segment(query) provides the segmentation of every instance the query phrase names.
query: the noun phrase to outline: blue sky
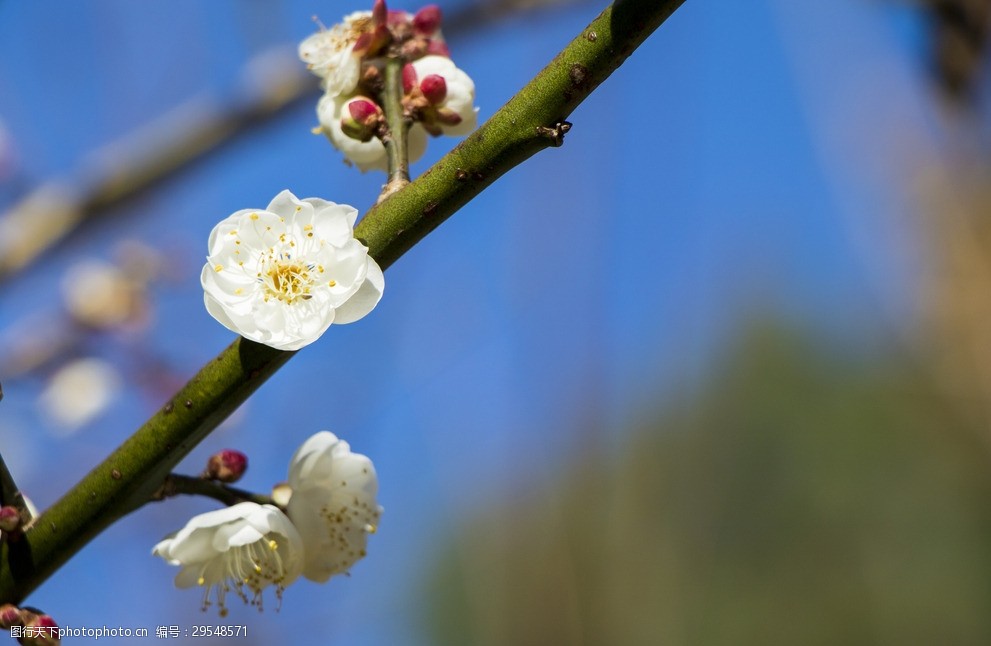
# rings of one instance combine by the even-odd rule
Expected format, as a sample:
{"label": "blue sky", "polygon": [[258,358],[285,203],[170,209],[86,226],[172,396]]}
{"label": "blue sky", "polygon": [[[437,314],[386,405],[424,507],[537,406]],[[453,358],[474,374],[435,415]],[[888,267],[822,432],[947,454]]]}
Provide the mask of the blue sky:
{"label": "blue sky", "polygon": [[[696,387],[742,318],[770,307],[819,332],[824,343],[856,348],[894,334],[913,305],[910,287],[918,270],[911,210],[902,190],[919,169],[905,161],[904,149],[936,156],[939,145],[911,11],[850,0],[689,1],[576,112],[564,147],[545,151],[495,184],[388,270],[385,299],[361,324],[337,327],[297,356],[183,464],[193,474],[211,452],[230,446],[246,451],[252,464],[243,486],[263,490],[283,478],[294,447],[316,430],[331,429],[377,463],[385,516],[365,559],[347,579],[291,587],[279,613],[236,607],[223,623],[246,623],[259,643],[271,643],[305,627],[298,643],[415,644],[416,589],[449,527],[486,505],[550,480],[573,451],[590,441],[606,449],[622,441],[621,429],[647,406]],[[75,171],[91,152],[201,92],[224,102],[248,57],[269,47],[295,43],[313,30],[313,13],[329,24],[358,6],[297,0],[269,3],[99,0],[88,3],[0,2],[0,117],[14,138],[20,174],[0,194],[8,205],[28,185]],[[238,208],[262,207],[282,189],[368,208],[384,178],[347,169],[329,143],[310,134],[314,106],[300,105],[125,204],[63,245],[0,290],[0,335],[28,317],[59,317],[58,285],[65,268],[82,257],[109,258],[119,240],[140,239],[166,257],[171,279],[154,284],[152,324],[142,336],[107,335],[89,340],[85,352],[128,366],[142,347],[186,378],[229,343],[232,335],[204,312],[198,277],[210,228]],[[214,507],[209,501],[180,499],[143,509],[102,535],[30,598],[62,624],[148,627],[217,622],[199,612],[198,593],[172,589],[173,570],[148,554],[153,543],[194,514]],[[36,412],[40,380],[3,381],[6,396],[0,408],[0,447],[22,485],[42,507],[52,502],[153,411],[165,398],[129,390],[107,414],[69,438],[59,439]],[[600,10],[583,3],[483,26],[469,36],[447,33],[455,62],[475,78],[481,119],[490,116]],[[454,143],[438,138],[413,170],[421,173]],[[589,415],[615,432],[588,438]]]}

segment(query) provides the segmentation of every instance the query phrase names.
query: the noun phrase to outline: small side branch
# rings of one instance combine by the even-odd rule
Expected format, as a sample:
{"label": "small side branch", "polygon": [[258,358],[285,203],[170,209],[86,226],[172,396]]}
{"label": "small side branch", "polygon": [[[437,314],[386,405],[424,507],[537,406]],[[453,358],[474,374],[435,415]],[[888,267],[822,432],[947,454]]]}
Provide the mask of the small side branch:
{"label": "small side branch", "polygon": [[176,474],[169,474],[162,485],[150,498],[154,501],[159,501],[178,495],[199,495],[215,499],[224,504],[230,506],[243,502],[254,502],[258,504],[276,504],[271,497],[266,496],[235,488],[213,480]]}
{"label": "small side branch", "polygon": [[397,59],[389,59],[385,65],[382,99],[383,103],[382,107],[389,132],[383,140],[386,149],[388,168],[388,180],[378,200],[379,203],[409,184],[408,124],[402,103],[403,93],[402,69],[404,61]]}

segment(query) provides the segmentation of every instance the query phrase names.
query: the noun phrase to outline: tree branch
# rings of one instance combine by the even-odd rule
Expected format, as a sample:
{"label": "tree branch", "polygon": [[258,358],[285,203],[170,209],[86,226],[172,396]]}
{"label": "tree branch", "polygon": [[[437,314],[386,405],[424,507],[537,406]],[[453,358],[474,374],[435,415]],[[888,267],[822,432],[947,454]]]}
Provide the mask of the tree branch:
{"label": "tree branch", "polygon": [[404,116],[402,103],[403,91],[402,70],[404,62],[396,58],[387,60],[384,72],[384,88],[382,94],[384,112],[389,133],[384,141],[388,163],[388,180],[378,200],[380,202],[409,184],[408,127]]}
{"label": "tree branch", "polygon": [[[659,26],[685,0],[617,0],[576,37],[544,70],[480,128],[423,175],[390,198],[370,210],[355,231],[384,270],[443,221],[508,170],[544,148],[560,144],[567,116]],[[0,546],[0,561],[12,565],[0,571],[0,602],[18,603],[82,547],[115,520],[145,503],[165,480],[172,468],[205,436],[294,354],[277,350],[239,338],[196,375],[171,400],[107,458],[41,516],[17,544],[21,558],[14,559],[7,544]]]}
{"label": "tree branch", "polygon": [[161,487],[153,495],[151,500],[158,501],[179,495],[198,495],[208,497],[230,506],[243,502],[254,502],[258,504],[264,504],[275,505],[274,500],[270,497],[233,487],[219,482],[198,477],[187,476],[173,473],[167,476]]}

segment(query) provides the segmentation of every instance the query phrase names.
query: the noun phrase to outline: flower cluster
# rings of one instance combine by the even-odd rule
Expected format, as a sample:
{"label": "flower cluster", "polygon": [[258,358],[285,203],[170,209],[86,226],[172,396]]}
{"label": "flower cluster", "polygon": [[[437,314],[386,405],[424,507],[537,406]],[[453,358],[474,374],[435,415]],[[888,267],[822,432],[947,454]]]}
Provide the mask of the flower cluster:
{"label": "flower cluster", "polygon": [[378,264],[368,255],[366,247],[353,237],[353,227],[358,213],[354,208],[315,198],[299,199],[289,191],[282,191],[264,210],[244,209],[236,212],[216,225],[209,238],[209,254],[201,275],[206,308],[213,317],[229,329],[249,339],[282,350],[296,350],[316,340],[333,323],[342,324],[360,320],[379,302],[384,289],[384,276]]}
{"label": "flower cluster", "polygon": [[203,609],[216,602],[222,616],[227,614],[226,595],[232,592],[244,601],[261,608],[263,590],[272,585],[280,602],[285,588],[301,576],[322,583],[334,574],[345,573],[366,553],[367,537],[376,531],[382,508],[376,503],[377,479],[374,467],[366,456],[352,453],[348,444],[329,432],[323,431],[311,437],[297,450],[290,463],[289,474],[290,497],[285,511],[273,505],[245,502],[196,516],[182,529],[157,544],[152,553],[181,568],[175,580],[176,586],[182,588],[197,586],[204,588]]}
{"label": "flower cluster", "polygon": [[309,36],[299,45],[299,56],[320,79],[325,92],[318,104],[317,111],[321,131],[345,156],[346,160],[364,172],[371,169],[386,170],[386,151],[382,140],[389,134],[381,104],[383,88],[383,67],[387,58],[403,61],[403,116],[408,125],[408,153],[410,161],[418,159],[425,152],[427,135],[464,136],[476,126],[477,110],[474,106],[475,87],[470,77],[454,65],[440,29],[442,13],[436,5],[426,6],[414,14],[386,9],[385,0],[376,0],[372,12],[355,12],[345,17],[343,22]]}

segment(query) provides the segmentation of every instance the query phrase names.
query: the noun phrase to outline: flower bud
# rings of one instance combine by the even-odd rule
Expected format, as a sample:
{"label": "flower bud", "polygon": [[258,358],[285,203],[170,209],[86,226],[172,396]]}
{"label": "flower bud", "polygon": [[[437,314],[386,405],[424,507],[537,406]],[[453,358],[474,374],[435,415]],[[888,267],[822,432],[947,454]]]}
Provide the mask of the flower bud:
{"label": "flower bud", "polygon": [[442,16],[440,8],[436,5],[427,5],[416,12],[413,18],[413,25],[415,33],[424,36],[432,36],[440,28]]}
{"label": "flower bud", "polygon": [[375,0],[372,10],[372,15],[373,21],[376,26],[387,24],[388,16],[388,11],[385,0]]}
{"label": "flower bud", "polygon": [[46,614],[37,614],[26,610],[22,613],[24,617],[24,625],[22,635],[18,640],[23,646],[59,646],[60,642],[58,627],[52,617]]}
{"label": "flower bud", "polygon": [[457,136],[468,134],[476,126],[478,110],[474,108],[475,87],[473,81],[448,58],[432,55],[413,61],[410,65],[413,70],[404,70],[404,85],[412,84],[412,89],[404,95],[404,106],[418,123],[430,134],[436,136],[443,134]]}
{"label": "flower bud", "polygon": [[21,518],[18,509],[12,506],[4,506],[0,508],[0,531],[5,532],[14,532],[20,529],[21,525]]}
{"label": "flower bud", "polygon": [[5,604],[0,607],[0,629],[6,630],[14,626],[18,626],[23,625],[23,621],[20,609],[11,604]]}
{"label": "flower bud", "polygon": [[225,483],[232,483],[238,481],[243,475],[247,468],[247,456],[242,452],[226,448],[210,457],[203,475],[204,478]]}
{"label": "flower bud", "polygon": [[[347,163],[355,165],[363,172],[374,169],[383,171],[387,169],[386,151],[383,142],[374,136],[365,141],[360,141],[344,133],[342,127],[343,120],[351,116],[346,104],[353,99],[346,98],[325,96],[318,101],[317,112],[320,124],[319,132],[324,134],[344,156]],[[426,149],[427,139],[425,131],[415,123],[409,132],[408,146],[410,162],[415,161],[421,157]]]}
{"label": "flower bud", "polygon": [[364,97],[357,97],[349,100],[342,112],[341,129],[347,136],[362,142],[367,142],[373,138],[383,118],[383,114],[381,108],[371,100]]}
{"label": "flower bud", "polygon": [[420,83],[420,89],[426,99],[432,104],[436,105],[442,103],[446,97],[447,93],[447,87],[445,79],[441,76],[436,74],[430,74],[423,79]]}

